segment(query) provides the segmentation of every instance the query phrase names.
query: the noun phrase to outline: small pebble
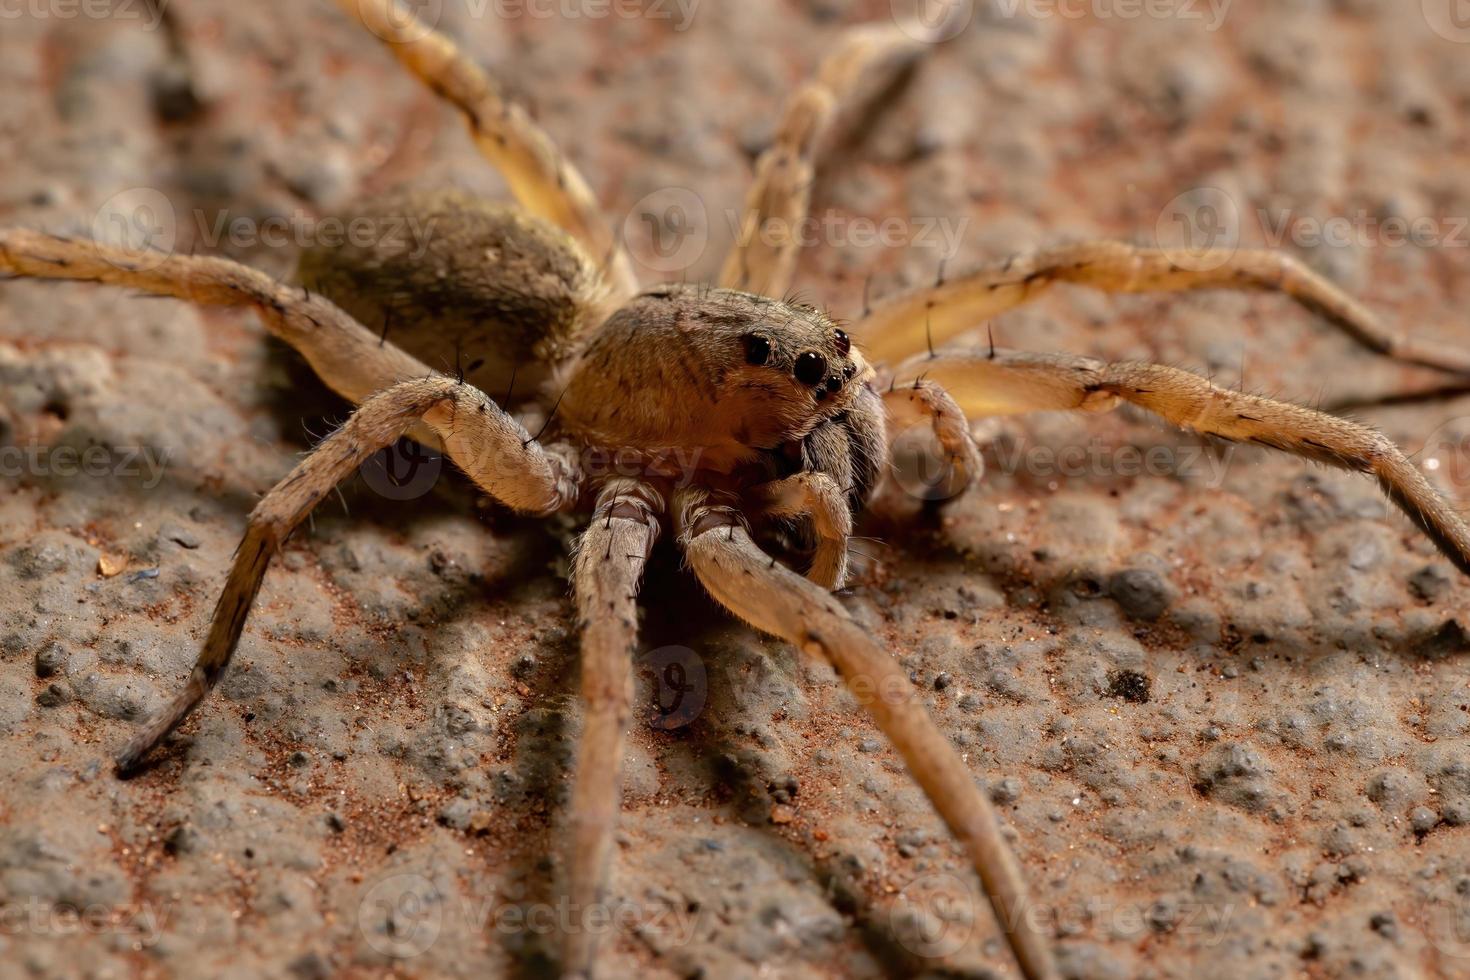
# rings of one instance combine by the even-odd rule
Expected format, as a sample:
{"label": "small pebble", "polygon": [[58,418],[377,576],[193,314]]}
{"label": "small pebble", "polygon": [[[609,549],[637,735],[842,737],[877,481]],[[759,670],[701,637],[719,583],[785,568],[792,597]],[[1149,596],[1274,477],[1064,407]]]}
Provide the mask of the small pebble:
{"label": "small pebble", "polygon": [[1439,824],[1439,816],[1432,810],[1423,806],[1419,806],[1412,809],[1409,815],[1411,827],[1416,834],[1426,834]]}
{"label": "small pebble", "polygon": [[1170,602],[1169,589],[1161,577],[1154,571],[1147,569],[1127,569],[1114,574],[1108,579],[1107,592],[1126,614],[1137,620],[1152,621],[1159,619],[1167,609]]}

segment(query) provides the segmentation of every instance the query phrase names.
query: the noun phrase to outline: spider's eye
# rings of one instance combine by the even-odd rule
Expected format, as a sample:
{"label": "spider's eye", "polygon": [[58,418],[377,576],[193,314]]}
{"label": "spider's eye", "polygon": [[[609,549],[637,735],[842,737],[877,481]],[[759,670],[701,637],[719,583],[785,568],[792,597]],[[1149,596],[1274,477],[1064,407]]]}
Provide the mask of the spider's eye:
{"label": "spider's eye", "polygon": [[772,351],[772,345],[769,339],[761,335],[751,334],[743,338],[746,359],[749,364],[756,366],[761,366],[769,363]]}
{"label": "spider's eye", "polygon": [[804,384],[814,386],[824,381],[827,374],[827,362],[825,358],[816,352],[809,351],[803,353],[797,358],[794,368],[795,377]]}
{"label": "spider's eye", "polygon": [[836,346],[840,355],[844,357],[848,355],[851,349],[851,341],[849,335],[844,331],[839,329],[835,331]]}

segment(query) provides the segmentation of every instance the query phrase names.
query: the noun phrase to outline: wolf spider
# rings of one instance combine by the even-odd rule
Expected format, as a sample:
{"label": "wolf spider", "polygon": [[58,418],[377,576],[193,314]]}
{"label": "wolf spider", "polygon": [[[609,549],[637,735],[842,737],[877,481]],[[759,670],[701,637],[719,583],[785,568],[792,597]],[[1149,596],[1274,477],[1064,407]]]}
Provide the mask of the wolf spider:
{"label": "wolf spider", "polygon": [[[1048,410],[1104,411],[1128,401],[1196,433],[1271,447],[1371,477],[1457,567],[1470,573],[1470,531],[1397,447],[1372,429],[1314,410],[1225,389],[1174,367],[996,350],[936,350],[934,346],[1064,281],[1107,291],[1272,290],[1291,296],[1374,352],[1455,373],[1470,371],[1467,352],[1418,342],[1384,328],[1368,310],[1286,255],[1255,250],[1191,256],[1111,242],[1068,245],[1023,255],[882,302],[844,330],[821,310],[782,299],[797,265],[795,236],[747,233],[733,249],[717,285],[640,288],[628,256],[603,222],[588,184],[529,116],[448,39],[395,0],[338,0],[345,12],[384,41],[405,68],[464,115],[477,146],[508,182],[520,209],[452,192],[394,194],[365,205],[356,216],[381,223],[406,213],[434,220],[436,230],[421,256],[382,244],[308,250],[293,288],[231,260],[148,253],[18,229],[0,230],[0,273],[113,284],[207,304],[256,307],[270,332],[296,348],[326,384],[358,406],[351,417],[270,491],[252,511],[197,661],[182,692],[117,755],[119,773],[133,771],[198,705],[225,672],[272,556],[313,507],[373,455],[406,435],[446,453],[487,495],[526,515],[590,509],[572,571],[581,647],[585,729],[576,755],[567,861],[570,899],[580,909],[599,901],[613,851],[642,566],[667,529],[710,594],[735,616],[833,665],[893,744],[970,859],[1026,977],[1057,975],[1048,942],[1026,913],[1023,879],[980,782],[929,717],[906,673],[832,596],[843,584],[854,517],[872,497],[888,464],[892,432],[926,425],[961,486],[980,472],[969,419]],[[807,214],[813,171],[838,107],[853,100],[863,80],[917,57],[947,26],[893,23],[850,28],[814,77],[791,95],[746,199],[746,230],[795,228]],[[595,966],[594,932],[574,928],[564,938],[563,969],[586,976]],[[485,391],[513,390],[517,377],[540,411],[537,437]],[[588,475],[588,454],[611,452],[639,462],[638,477]],[[486,356],[455,377],[428,368],[463,347]],[[758,544],[763,533],[795,548],[799,575]]]}

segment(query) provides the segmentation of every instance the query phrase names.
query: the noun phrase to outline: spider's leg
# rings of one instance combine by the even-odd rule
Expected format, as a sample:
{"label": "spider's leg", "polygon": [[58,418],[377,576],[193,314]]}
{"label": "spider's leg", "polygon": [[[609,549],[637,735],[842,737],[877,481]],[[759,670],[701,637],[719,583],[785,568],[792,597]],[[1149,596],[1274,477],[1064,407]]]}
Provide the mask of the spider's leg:
{"label": "spider's leg", "polygon": [[406,433],[412,424],[421,420],[439,436],[448,454],[484,491],[520,512],[550,513],[575,502],[578,491],[575,463],[570,453],[541,447],[522,426],[476,389],[447,378],[434,377],[400,383],[370,398],[264,497],[253,510],[211,622],[210,629],[184,691],[134,737],[116,759],[119,772],[131,770],[193,710],[219,680],[234,651],[272,555],[320,500],[371,456]]}
{"label": "spider's leg", "polygon": [[[801,246],[817,162],[839,108],[853,99],[879,69],[891,70],[912,61],[934,43],[952,33],[946,17],[931,26],[916,21],[860,24],[846,31],[813,77],[796,90],[785,105],[772,142],[756,162],[753,184],[748,191],[737,239],[723,266],[719,285],[775,296],[785,295],[791,284]],[[948,9],[948,17],[964,13],[962,3]]]}
{"label": "spider's leg", "polygon": [[873,361],[895,363],[1024,303],[1059,281],[1116,293],[1169,292],[1214,289],[1282,292],[1316,313],[1367,349],[1396,359],[1455,373],[1470,373],[1470,349],[1410,336],[1387,326],[1369,309],[1285,252],[1265,250],[1180,251],[1137,247],[1119,242],[1103,241],[1060,246],[1017,256],[948,279],[932,287],[905,292],[879,303],[849,330]]}
{"label": "spider's leg", "polygon": [[1058,977],[1047,940],[1034,927],[1020,869],[1001,833],[996,816],[979,782],[929,716],[903,668],[822,588],[776,563],[752,542],[737,510],[713,503],[704,491],[690,489],[676,496],[673,509],[681,543],[695,573],[716,600],[743,620],[832,663],[890,740],[969,856],[1025,976],[1032,978]]}
{"label": "spider's leg", "polygon": [[1108,363],[1087,358],[1002,351],[943,353],[914,359],[897,369],[897,384],[921,375],[944,385],[961,408],[972,417],[1064,410],[1105,411],[1127,400],[1180,427],[1232,441],[1267,446],[1331,466],[1372,476],[1384,491],[1458,568],[1470,575],[1470,528],[1397,446],[1381,433],[1361,424],[1290,403],[1222,388],[1195,374],[1171,367],[1142,363]]}
{"label": "spider's leg", "polygon": [[155,82],[154,93],[154,109],[164,122],[175,123],[188,121],[200,114],[205,108],[197,82],[198,75],[186,38],[186,33],[176,8],[167,0],[144,0],[148,20],[162,28],[167,50],[167,60]]}
{"label": "spider's leg", "polygon": [[[44,279],[67,279],[115,285],[208,305],[256,307],[270,332],[299,351],[329,388],[358,405],[374,393],[399,382],[434,374],[425,364],[371,332],[327,299],[278,282],[258,270],[224,258],[172,255],[108,246],[85,240],[62,238],[24,229],[0,228],[0,273]],[[419,425],[411,433],[434,447],[439,444],[433,433]]]}
{"label": "spider's leg", "polygon": [[581,694],[586,718],[578,747],[571,801],[571,835],[568,864],[570,906],[585,917],[567,933],[562,966],[565,975],[592,976],[598,934],[587,926],[586,913],[601,902],[609,870],[620,803],[622,759],[631,710],[630,687],[633,649],[637,639],[637,592],[658,532],[658,518],[664,504],[655,492],[632,480],[613,480],[600,492],[596,513],[579,540],[573,576],[581,635]]}
{"label": "spider's leg", "polygon": [[852,533],[853,521],[846,490],[825,473],[808,472],[757,486],[748,492],[749,498],[762,513],[773,517],[810,518],[817,537],[817,547],[813,564],[806,575],[810,580],[828,590],[840,589],[844,585],[848,558],[848,541]]}
{"label": "spider's leg", "polygon": [[626,253],[599,210],[595,196],[583,176],[532,118],[523,106],[506,98],[499,85],[446,36],[418,18],[412,6],[399,0],[337,0],[346,14],[384,41],[402,65],[438,95],[461,112],[482,155],[500,171],[521,207],[561,228],[578,241],[591,256],[607,261],[607,281],[619,300],[628,298],[639,290],[636,275]]}

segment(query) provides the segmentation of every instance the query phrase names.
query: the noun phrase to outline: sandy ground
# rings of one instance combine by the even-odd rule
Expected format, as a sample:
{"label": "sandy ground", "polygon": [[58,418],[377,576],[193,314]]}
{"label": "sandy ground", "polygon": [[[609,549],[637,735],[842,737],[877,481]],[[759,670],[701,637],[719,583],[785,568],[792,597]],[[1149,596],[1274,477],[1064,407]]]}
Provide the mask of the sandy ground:
{"label": "sandy ground", "polygon": [[[207,311],[86,285],[0,284],[0,724],[0,976],[534,976],[548,973],[570,753],[580,724],[563,554],[573,525],[519,520],[479,503],[455,474],[429,472],[406,504],[370,473],[320,509],[272,571],[223,687],[145,775],[117,782],[104,760],[186,674],[251,503],[347,410],[246,314]],[[1071,977],[1470,976],[1470,589],[1366,481],[1253,449],[1211,448],[1138,414],[981,422],[991,472],[977,489],[935,512],[905,497],[870,522],[852,608],[927,690],[931,710],[1000,806]],[[1415,334],[1470,342],[1469,24],[1450,0],[990,2],[845,138],[815,188],[819,224],[801,270],[805,295],[850,318],[873,296],[982,260],[1061,240],[1104,235],[1151,243],[1185,228],[1290,250]],[[665,553],[650,571],[638,711],[613,888],[618,925],[604,941],[609,976],[1013,976],[965,865],[896,758],[827,669],[720,616]],[[177,1],[210,110],[192,123],[159,121],[166,51],[141,2],[0,4],[0,222],[105,235],[119,217],[168,232],[171,246],[232,255],[282,276],[334,207],[410,179],[501,192],[457,124],[324,2]],[[441,21],[502,75],[579,163],[632,246],[656,279],[711,276],[778,102],[848,22],[890,16],[888,0],[444,3]],[[1108,297],[1062,289],[992,325],[1004,345],[1184,364],[1229,385],[1332,405],[1442,385],[1435,373],[1376,359],[1292,304],[1272,296]],[[1360,409],[1452,488],[1470,483],[1470,398],[1449,396]]]}

